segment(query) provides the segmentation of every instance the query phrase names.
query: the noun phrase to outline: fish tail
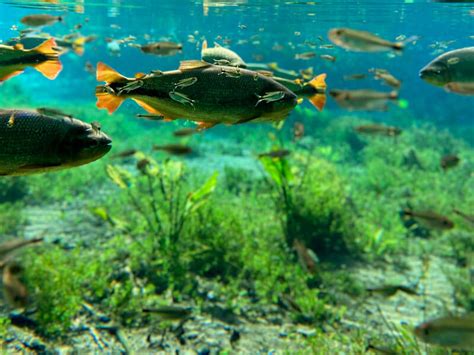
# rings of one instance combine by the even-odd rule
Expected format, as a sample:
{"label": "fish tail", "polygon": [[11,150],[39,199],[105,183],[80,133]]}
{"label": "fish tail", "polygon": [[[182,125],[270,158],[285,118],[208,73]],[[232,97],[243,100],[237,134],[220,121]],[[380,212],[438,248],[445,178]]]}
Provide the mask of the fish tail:
{"label": "fish tail", "polygon": [[101,85],[96,87],[96,95],[97,101],[96,106],[100,109],[105,109],[111,114],[119,108],[122,103],[125,99],[124,97],[118,96],[110,92],[110,90],[107,90],[105,85]]}
{"label": "fish tail", "polygon": [[405,43],[403,42],[397,42],[392,45],[392,48],[397,51],[402,51],[404,49]]}
{"label": "fish tail", "polygon": [[322,111],[326,103],[327,98],[325,94],[324,93],[322,94],[318,93],[314,95],[308,98],[308,99],[313,106],[319,111]]}
{"label": "fish tail", "polygon": [[327,85],[325,81],[327,75],[325,73],[318,75],[306,84],[310,86],[315,90],[315,94],[307,98],[315,108],[320,111],[324,108],[327,99],[325,93]]}
{"label": "fish tail", "polygon": [[320,91],[325,91],[327,87],[325,80],[327,76],[327,74],[323,73],[324,74],[320,74],[315,77],[310,81],[309,81],[308,85],[312,86],[315,90]]}
{"label": "fish tail", "polygon": [[395,91],[390,92],[389,97],[390,99],[397,100],[399,98],[398,91],[394,90]]}
{"label": "fish tail", "polygon": [[30,50],[35,52],[47,56],[48,60],[41,62],[34,66],[35,69],[41,73],[47,78],[51,80],[54,80],[62,70],[62,64],[59,59],[59,53],[56,49],[57,45],[54,39],[50,38],[36,47]]}
{"label": "fish tail", "polygon": [[96,77],[98,81],[103,81],[107,83],[105,84],[108,84],[130,80],[130,79],[120,74],[115,70],[110,67],[104,63],[100,61],[97,65],[97,72]]}

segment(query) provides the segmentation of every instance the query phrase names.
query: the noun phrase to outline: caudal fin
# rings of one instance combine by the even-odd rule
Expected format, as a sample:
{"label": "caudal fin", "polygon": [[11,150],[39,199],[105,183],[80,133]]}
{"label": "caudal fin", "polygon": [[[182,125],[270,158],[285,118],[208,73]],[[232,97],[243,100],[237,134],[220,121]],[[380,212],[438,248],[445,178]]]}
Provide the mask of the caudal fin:
{"label": "caudal fin", "polygon": [[111,114],[119,108],[122,103],[125,99],[125,98],[115,95],[107,90],[105,86],[96,86],[96,93],[97,101],[96,106],[100,109],[105,109]]}
{"label": "caudal fin", "polygon": [[326,96],[324,93],[320,94],[318,93],[308,98],[312,105],[320,111],[322,111],[326,103]]}
{"label": "caudal fin", "polygon": [[311,80],[308,84],[313,87],[316,91],[320,92],[324,92],[326,90],[327,86],[325,80],[327,76],[324,72],[323,74],[318,75]]}
{"label": "caudal fin", "polygon": [[57,50],[58,46],[53,38],[50,38],[42,43],[36,47],[30,50],[47,56],[50,57],[58,57],[59,55],[59,51]]}
{"label": "caudal fin", "polygon": [[80,37],[75,40],[74,41],[72,46],[73,48],[74,53],[80,56],[82,56],[83,55],[85,50],[84,46],[86,41],[86,37]]}
{"label": "caudal fin", "polygon": [[58,76],[62,69],[62,65],[58,58],[49,60],[46,61],[38,64],[34,66],[35,69],[41,73],[47,78],[51,80],[53,80]]}
{"label": "caudal fin", "polygon": [[107,84],[116,83],[114,82],[126,81],[130,79],[128,78],[127,78],[105,64],[101,62],[100,61],[97,65],[97,74],[96,76],[98,81],[103,81]]}
{"label": "caudal fin", "polygon": [[307,85],[309,85],[315,90],[315,94],[308,98],[312,105],[320,111],[322,111],[326,103],[326,96],[325,92],[327,87],[325,80],[327,75],[324,73],[317,76],[310,81]]}

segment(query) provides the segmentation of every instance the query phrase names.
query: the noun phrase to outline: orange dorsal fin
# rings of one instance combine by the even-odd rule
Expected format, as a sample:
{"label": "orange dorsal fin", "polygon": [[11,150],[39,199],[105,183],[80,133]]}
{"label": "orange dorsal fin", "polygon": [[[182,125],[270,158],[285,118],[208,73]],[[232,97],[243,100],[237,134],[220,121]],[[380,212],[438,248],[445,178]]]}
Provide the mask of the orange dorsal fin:
{"label": "orange dorsal fin", "polygon": [[308,98],[312,105],[318,109],[320,111],[322,111],[325,105],[326,101],[326,95],[324,94],[316,94]]}
{"label": "orange dorsal fin", "polygon": [[31,50],[39,53],[51,56],[52,55],[58,55],[58,51],[54,49],[58,47],[54,39],[50,38]]}
{"label": "orange dorsal fin", "polygon": [[146,76],[146,74],[139,72],[140,73],[136,73],[134,77],[137,79],[140,79]]}
{"label": "orange dorsal fin", "polygon": [[113,95],[109,93],[103,91],[103,86],[100,86],[96,88],[96,93],[97,101],[96,106],[100,109],[105,109],[111,114],[119,108],[122,103],[125,99],[125,98]]}
{"label": "orange dorsal fin", "polygon": [[13,46],[15,50],[24,50],[24,48],[23,44],[19,43],[18,43]]}
{"label": "orange dorsal fin", "polygon": [[202,43],[202,50],[206,50],[208,47],[207,39],[206,41],[205,39]]}
{"label": "orange dorsal fin", "polygon": [[35,69],[41,73],[47,78],[51,80],[54,80],[62,70],[62,65],[58,58],[55,60],[48,60],[44,62],[38,64],[34,66]]}
{"label": "orange dorsal fin", "polygon": [[325,80],[327,76],[324,72],[323,74],[321,74],[312,79],[308,84],[314,88],[315,89],[326,89],[327,85],[325,81]]}
{"label": "orange dorsal fin", "polygon": [[124,81],[129,79],[123,76],[113,69],[105,64],[101,62],[100,61],[97,65],[97,80],[106,82],[108,84],[116,82]]}

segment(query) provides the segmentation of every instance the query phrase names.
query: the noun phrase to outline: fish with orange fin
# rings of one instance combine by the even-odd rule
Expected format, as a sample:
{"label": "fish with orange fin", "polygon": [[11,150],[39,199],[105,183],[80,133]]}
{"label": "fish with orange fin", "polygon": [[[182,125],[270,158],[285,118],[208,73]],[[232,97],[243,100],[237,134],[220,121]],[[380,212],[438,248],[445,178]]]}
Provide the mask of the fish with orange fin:
{"label": "fish with orange fin", "polygon": [[51,80],[55,79],[62,69],[62,65],[59,59],[59,54],[56,42],[51,38],[34,48],[29,50],[25,50],[23,45],[19,44],[12,46],[0,45],[0,83],[22,73],[28,67],[32,67],[41,73],[47,78]]}
{"label": "fish with orange fin", "polygon": [[[56,43],[56,46],[61,55],[71,50],[77,55],[82,56],[85,51],[85,44],[89,38],[83,36],[75,35],[73,36],[65,36],[60,38],[56,37],[52,37]],[[7,45],[15,46],[15,45],[19,44],[23,45],[25,49],[31,49],[38,46],[50,37],[43,34],[38,35],[32,34],[33,35],[24,36],[20,38],[14,38],[7,42]]]}
{"label": "fish with orange fin", "polygon": [[283,85],[294,93],[299,97],[308,99],[310,102],[317,110],[322,111],[326,103],[326,90],[327,86],[325,80],[327,75],[323,73],[316,76],[311,80],[307,82],[302,81],[304,80],[298,79],[293,80],[277,77],[273,77],[274,80]]}
{"label": "fish with orange fin", "polygon": [[[98,63],[97,70],[97,79],[107,84],[96,87],[97,107],[112,113],[128,98],[133,100],[152,115],[163,116],[166,121],[181,118],[197,122],[200,128],[209,128],[217,124],[239,124],[249,122],[277,122],[285,119],[297,103],[297,96],[285,87],[271,78],[246,69],[220,66],[200,61],[183,61],[177,70],[164,72],[154,71],[149,74],[139,74],[134,78],[125,77],[103,63]],[[261,100],[271,93],[272,99]],[[276,92],[280,93],[277,97]]]}

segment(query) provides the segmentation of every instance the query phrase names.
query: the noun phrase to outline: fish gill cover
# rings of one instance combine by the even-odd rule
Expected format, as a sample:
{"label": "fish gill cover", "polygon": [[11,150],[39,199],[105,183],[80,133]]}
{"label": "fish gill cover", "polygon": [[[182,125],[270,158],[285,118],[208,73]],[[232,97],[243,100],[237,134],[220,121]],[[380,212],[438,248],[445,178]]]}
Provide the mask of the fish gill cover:
{"label": "fish gill cover", "polygon": [[470,1],[288,1],[234,0],[170,1],[0,0],[0,266],[1,270],[0,343],[4,352],[51,352],[66,348],[82,353],[284,353],[356,354],[372,352],[404,354],[473,353],[474,145],[474,6]]}

